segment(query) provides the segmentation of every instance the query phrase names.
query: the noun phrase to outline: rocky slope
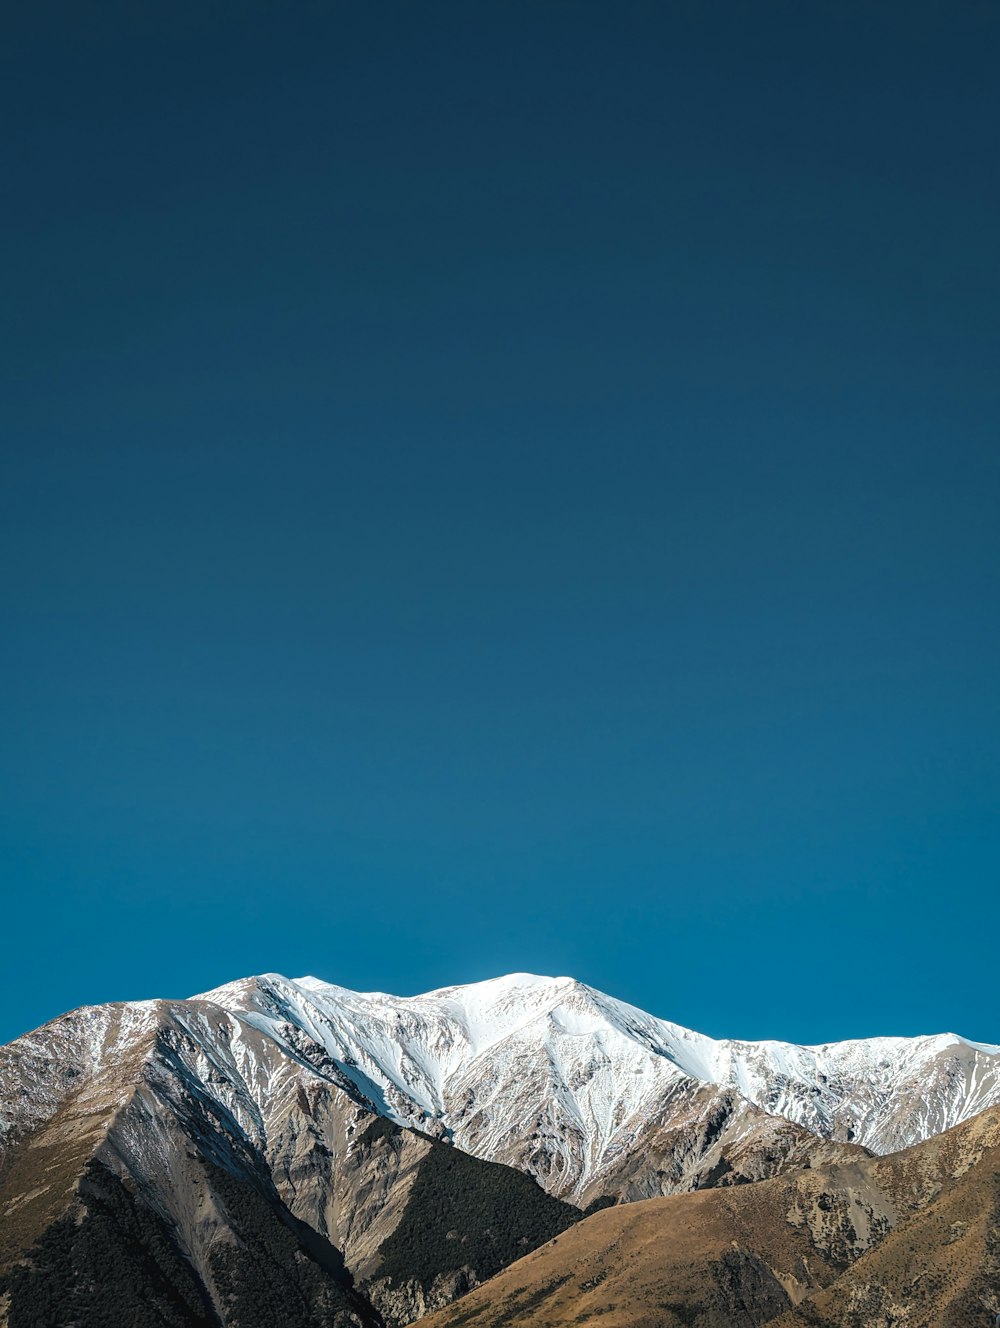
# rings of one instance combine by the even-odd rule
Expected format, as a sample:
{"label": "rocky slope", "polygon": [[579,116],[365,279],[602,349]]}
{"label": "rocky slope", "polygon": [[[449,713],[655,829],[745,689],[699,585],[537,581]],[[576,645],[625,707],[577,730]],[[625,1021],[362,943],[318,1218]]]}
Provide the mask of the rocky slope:
{"label": "rocky slope", "polygon": [[474,1285],[580,1218],[579,1211],[549,1196],[521,1172],[477,1159],[375,1114],[332,1065],[291,1056],[256,1029],[213,1004],[197,1001],[104,1007],[76,1012],[0,1051],[0,1077],[7,1106],[0,1162],[0,1324],[13,1328],[65,1325],[210,1325],[240,1328],[280,1322],[286,1328],[340,1328],[403,1324]]}
{"label": "rocky slope", "polygon": [[994,1109],[926,1143],[871,1164],[869,1169],[893,1206],[896,1218],[888,1233],[830,1286],[775,1322],[777,1328],[964,1328],[989,1327],[1000,1313],[1000,1112]]}

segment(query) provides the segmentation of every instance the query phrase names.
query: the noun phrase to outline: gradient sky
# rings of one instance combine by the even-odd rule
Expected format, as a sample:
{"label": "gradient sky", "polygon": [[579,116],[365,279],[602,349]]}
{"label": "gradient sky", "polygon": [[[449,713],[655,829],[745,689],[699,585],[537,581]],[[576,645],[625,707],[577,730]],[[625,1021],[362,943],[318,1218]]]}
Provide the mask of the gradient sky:
{"label": "gradient sky", "polygon": [[1000,8],[993,3],[836,2],[205,4],[29,5],[8,18],[0,58],[6,152],[0,220],[3,244],[0,725],[3,1039],[83,1002],[191,993],[251,972],[311,973],[348,986],[406,993],[515,970],[569,974],[708,1034],[805,1040],[948,1030],[1000,1042],[1000,673]]}

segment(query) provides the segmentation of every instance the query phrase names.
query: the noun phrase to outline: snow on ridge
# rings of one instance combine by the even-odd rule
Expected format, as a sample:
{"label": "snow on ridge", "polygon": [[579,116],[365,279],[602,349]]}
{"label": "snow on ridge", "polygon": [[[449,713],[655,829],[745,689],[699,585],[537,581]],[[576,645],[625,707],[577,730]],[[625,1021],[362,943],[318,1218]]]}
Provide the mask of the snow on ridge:
{"label": "snow on ridge", "polygon": [[[298,996],[303,1003],[340,1022],[402,1020],[401,1033],[409,1024],[416,1030],[428,1019],[439,1030],[452,1029],[451,1049],[471,1060],[538,1019],[558,1017],[564,1035],[588,1036],[607,1026],[642,1046],[672,1060],[682,1074],[707,1084],[741,1087],[747,1060],[766,1065],[772,1073],[783,1076],[807,1074],[811,1080],[833,1067],[868,1064],[877,1070],[888,1070],[894,1061],[926,1058],[955,1047],[990,1057],[1000,1057],[1000,1046],[975,1042],[952,1033],[908,1037],[885,1036],[803,1045],[776,1040],[716,1039],[657,1017],[568,977],[555,978],[525,973],[513,973],[493,979],[444,987],[402,998],[383,992],[358,992],[312,977],[288,979],[274,973],[229,984],[197,998],[235,1007],[244,992],[266,983]],[[588,1019],[580,1013],[587,1006]]]}
{"label": "snow on ridge", "polygon": [[650,1022],[667,1031],[670,1037],[717,1047],[763,1048],[777,1052],[791,1049],[809,1053],[829,1053],[856,1048],[891,1049],[907,1046],[938,1044],[942,1047],[958,1043],[989,1055],[1000,1055],[1000,1044],[979,1043],[954,1033],[906,1035],[880,1035],[812,1044],[788,1042],[780,1039],[713,1038],[649,1013],[568,976],[552,977],[523,972],[515,972],[494,978],[447,986],[408,996],[398,996],[383,992],[357,992],[312,976],[286,980],[275,974],[265,975],[314,993],[333,992],[358,1000],[377,1000],[396,1005],[438,1004],[456,1002],[464,1007],[474,1003],[482,1008],[488,995],[509,996],[515,993],[547,991],[554,994],[563,989],[574,989],[587,993],[598,1002]]}
{"label": "snow on ridge", "polygon": [[818,1045],[714,1039],[656,1017],[575,980],[517,973],[407,997],[356,992],[311,977],[289,980],[273,973],[205,993],[281,1042],[292,1025],[317,1042],[378,1109],[402,1124],[435,1121],[464,1147],[486,1156],[523,1125],[516,1113],[549,1117],[610,1149],[626,1129],[641,1129],[684,1084],[736,1093],[754,1107],[795,1122],[820,1136],[855,1141],[882,1152],[914,1142],[1000,1102],[1000,1048],[944,1034],[927,1037],[858,1039]]}
{"label": "snow on ridge", "polygon": [[101,1061],[166,1017],[182,1029],[193,1074],[234,1079],[227,1108],[252,1137],[266,1137],[280,1114],[280,1085],[296,1074],[319,1076],[393,1121],[445,1137],[475,1156],[520,1166],[562,1196],[582,1197],[660,1132],[688,1128],[715,1110],[737,1130],[759,1128],[761,1112],[796,1124],[818,1136],[889,1152],[935,1134],[1000,1103],[1000,1047],[972,1042],[949,1033],[917,1038],[871,1038],[816,1045],[715,1039],[659,1018],[568,977],[516,973],[403,998],[380,992],[359,993],[309,976],[295,979],[268,973],[231,982],[183,1002],[145,1002],[95,1008],[67,1021],[67,1058]]}
{"label": "snow on ridge", "polygon": [[[232,1018],[226,1037],[245,1062],[244,1073],[261,1086],[233,1106],[256,1131],[268,1117],[270,1088],[284,1072],[318,1074],[397,1123],[440,1134],[473,1155],[521,1166],[564,1195],[582,1195],[653,1132],[690,1123],[715,1100],[723,1114],[753,1109],[797,1124],[821,1138],[860,1143],[880,1153],[907,1146],[1000,1103],[1000,1048],[944,1034],[923,1038],[872,1038],[817,1045],[714,1039],[653,1016],[571,978],[517,973],[406,997],[377,992],[361,993],[311,977],[292,979],[271,973],[237,980],[190,999],[203,1011],[188,1026],[207,1066],[230,1056],[225,1045],[215,1046],[210,1006]],[[127,1040],[139,1033],[158,1004],[118,1005],[115,1026]],[[106,1050],[101,1010],[87,1016],[89,1057],[101,1058]],[[170,1018],[181,1018],[184,1002],[165,1002]]]}

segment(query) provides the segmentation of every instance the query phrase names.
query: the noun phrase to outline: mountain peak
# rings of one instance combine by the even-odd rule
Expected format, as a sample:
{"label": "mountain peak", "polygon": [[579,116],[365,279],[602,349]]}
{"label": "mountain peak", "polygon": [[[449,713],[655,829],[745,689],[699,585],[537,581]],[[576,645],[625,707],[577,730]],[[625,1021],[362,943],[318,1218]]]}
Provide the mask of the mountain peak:
{"label": "mountain peak", "polygon": [[[1000,1049],[947,1035],[925,1038],[876,1038],[808,1047],[785,1043],[717,1040],[660,1019],[568,976],[518,972],[405,997],[379,992],[357,992],[309,975],[294,980],[273,972],[236,980],[185,1002],[171,1003],[181,1034],[205,1040],[207,1062],[222,1064],[237,1044],[250,1059],[239,1074],[267,1081],[275,1062],[304,1068],[394,1123],[444,1135],[466,1152],[528,1169],[557,1195],[588,1201],[652,1127],[668,1129],[679,1111],[688,1125],[704,1111],[759,1112],[831,1141],[858,1143],[880,1153],[903,1147],[947,1128],[1000,1101]],[[98,1020],[88,1038],[89,1054],[98,1057],[103,1041]],[[123,1030],[143,1022],[115,1016]],[[229,1016],[221,1023],[206,1005]]]}
{"label": "mountain peak", "polygon": [[562,1170],[551,1181],[562,1195],[588,1194],[604,1168],[675,1101],[709,1101],[712,1094],[788,1121],[826,1139],[857,1142],[879,1152],[909,1145],[1000,1101],[1000,1049],[945,1035],[927,1038],[876,1038],[808,1047],[785,1043],[716,1040],[647,1014],[572,977],[516,972],[406,997],[358,992],[309,976],[291,980],[272,973],[230,984],[205,995],[297,1057],[311,1044],[364,1101],[399,1124],[441,1128],[465,1151],[521,1165],[522,1135],[552,1137]]}

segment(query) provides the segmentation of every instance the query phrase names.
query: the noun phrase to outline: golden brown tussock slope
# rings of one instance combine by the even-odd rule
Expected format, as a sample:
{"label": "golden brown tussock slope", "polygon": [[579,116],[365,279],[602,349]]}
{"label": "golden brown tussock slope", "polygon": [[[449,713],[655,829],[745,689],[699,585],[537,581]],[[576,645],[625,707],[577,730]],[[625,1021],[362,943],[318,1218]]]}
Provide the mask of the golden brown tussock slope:
{"label": "golden brown tussock slope", "polygon": [[1000,1165],[1000,1111],[996,1109],[901,1154],[794,1173],[759,1183],[625,1205],[592,1216],[424,1323],[430,1328],[542,1328],[593,1323],[610,1328],[751,1328],[773,1321],[775,1328],[966,1328],[992,1328],[990,1297],[1000,1291],[1000,1229],[997,1224]]}
{"label": "golden brown tussock slope", "polygon": [[947,1133],[875,1164],[887,1188],[892,1188],[900,1214],[899,1222],[880,1244],[857,1261],[832,1286],[776,1321],[774,1328],[938,1328],[991,1328],[1000,1309],[1000,1113],[993,1109]]}

